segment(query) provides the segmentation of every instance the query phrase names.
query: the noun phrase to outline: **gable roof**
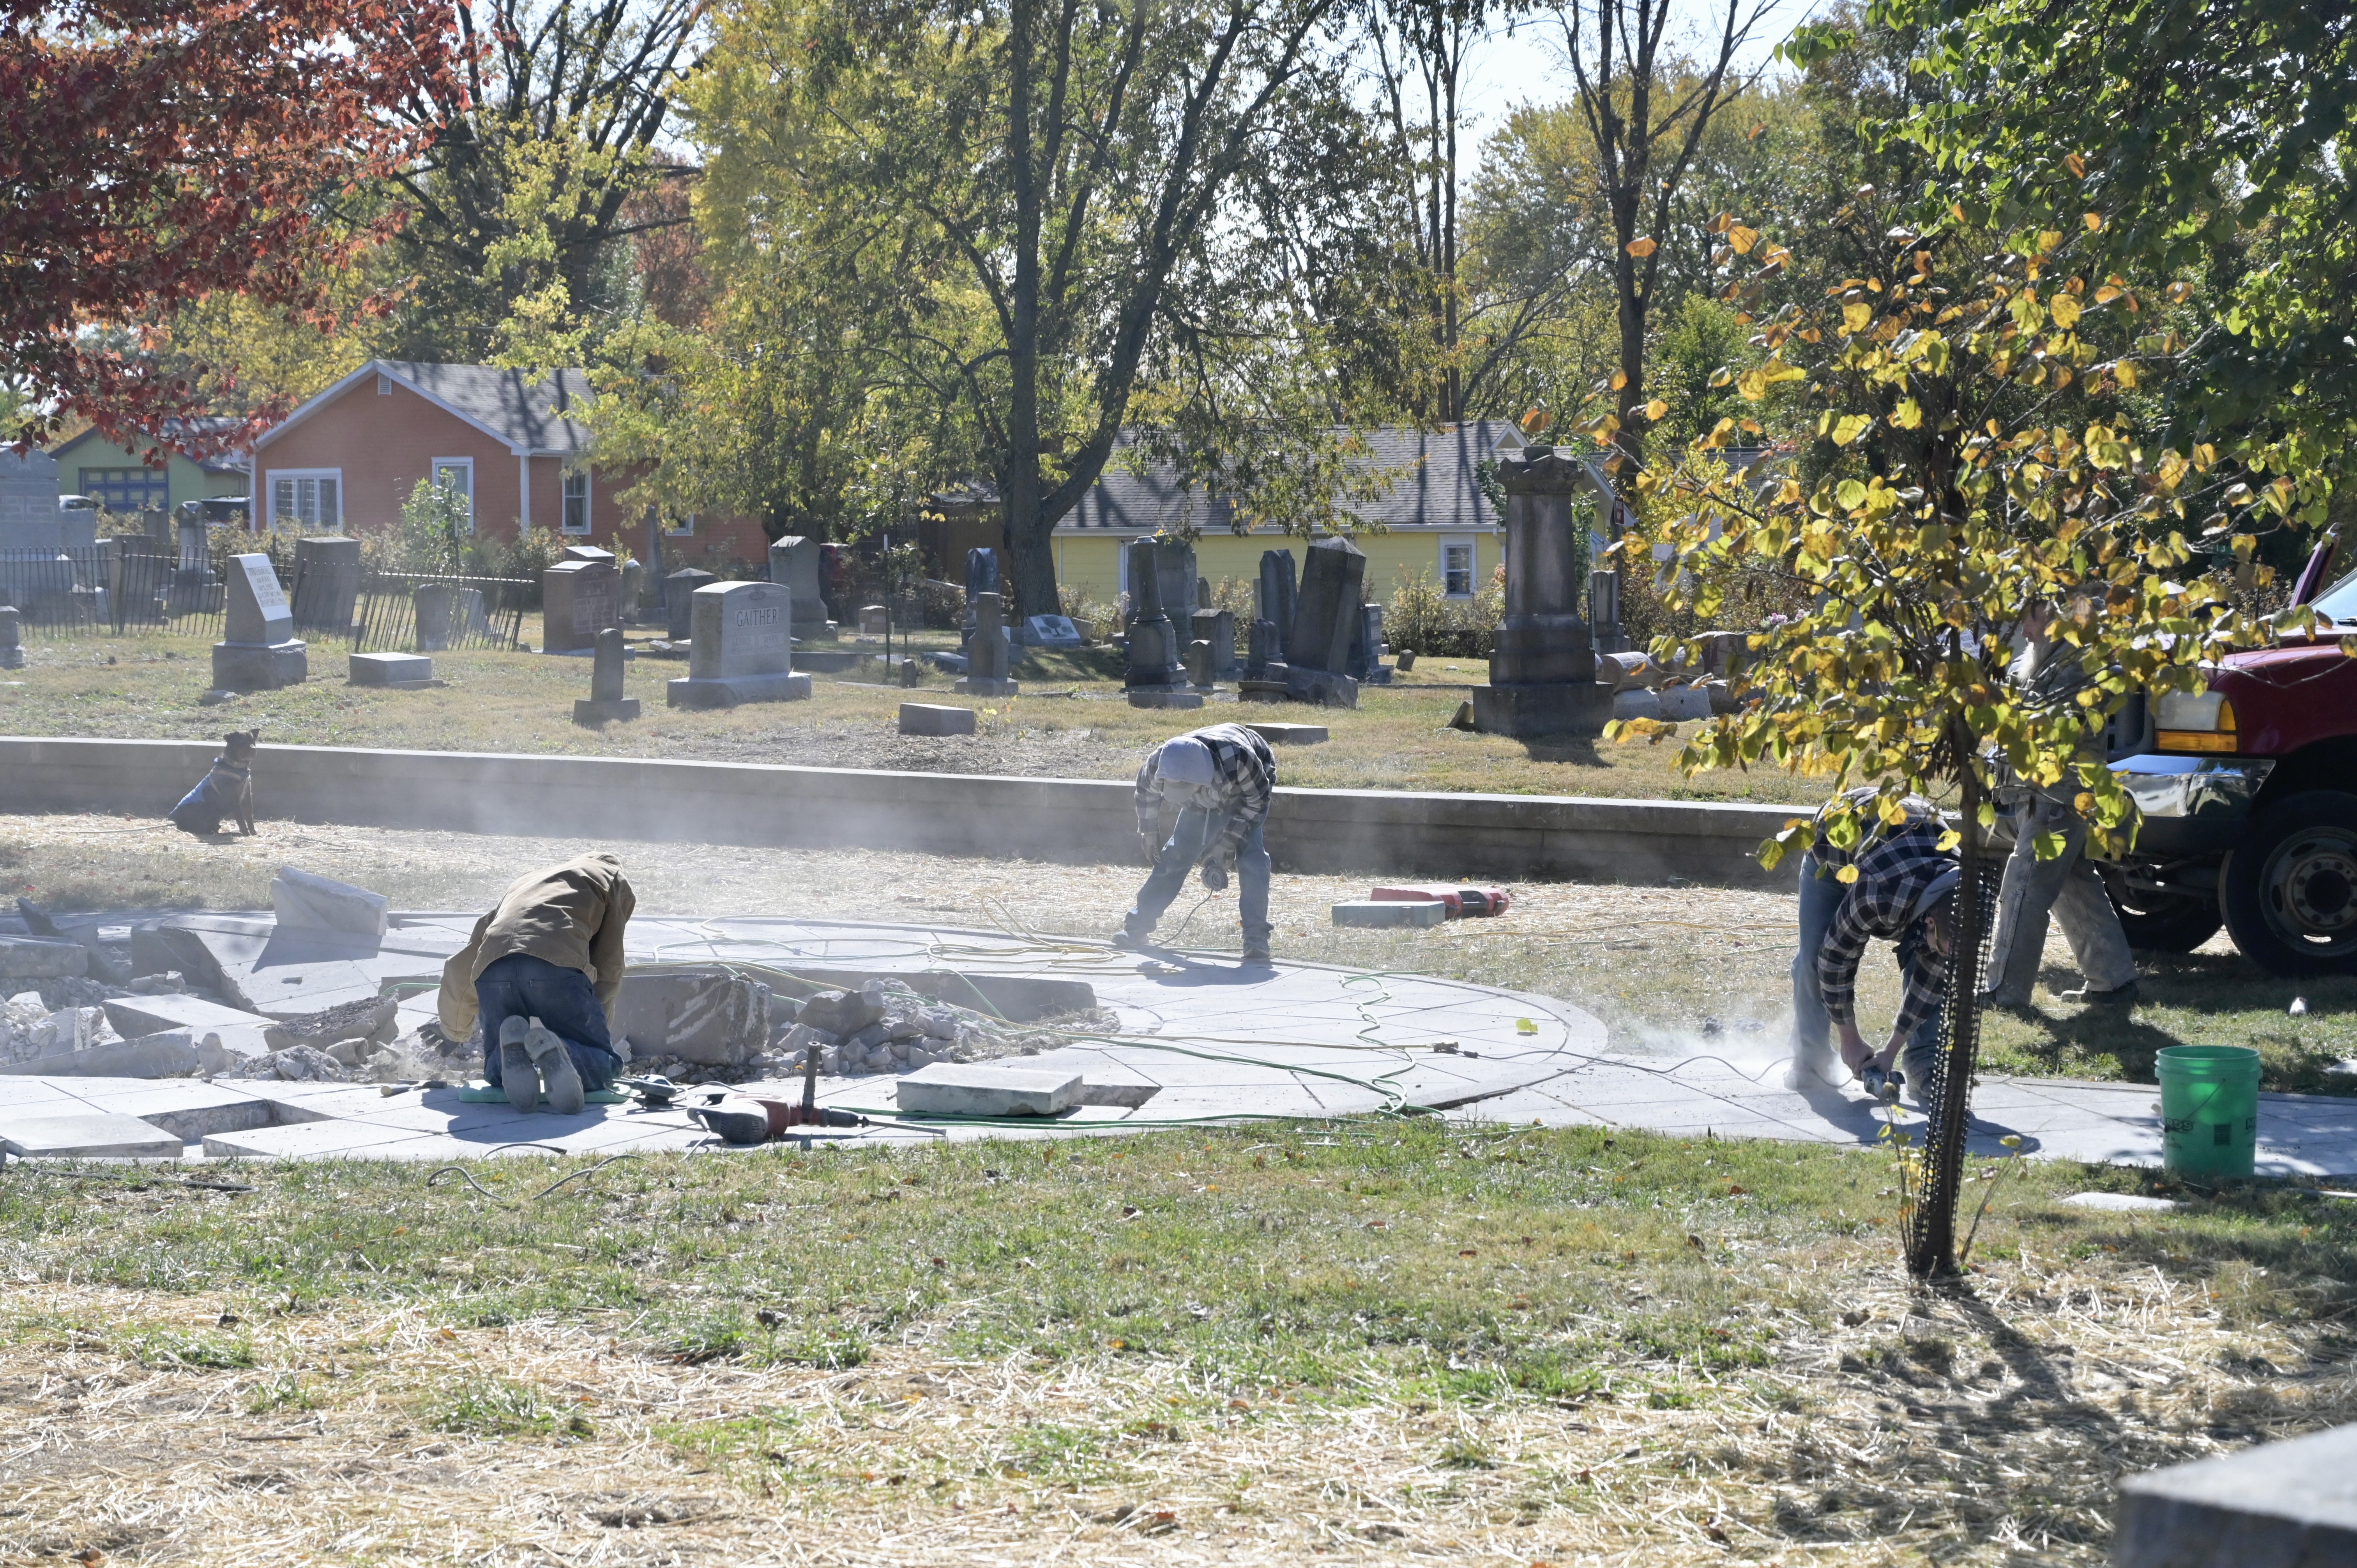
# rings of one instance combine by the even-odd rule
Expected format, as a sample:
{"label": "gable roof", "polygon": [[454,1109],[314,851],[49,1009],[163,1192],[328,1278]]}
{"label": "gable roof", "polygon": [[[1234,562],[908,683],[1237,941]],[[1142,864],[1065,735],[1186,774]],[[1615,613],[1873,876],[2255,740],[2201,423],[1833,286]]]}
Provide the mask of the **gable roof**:
{"label": "gable roof", "polygon": [[586,409],[593,397],[584,371],[563,369],[549,377],[531,378],[524,371],[481,365],[372,360],[304,403],[254,443],[257,449],[330,403],[363,380],[383,375],[509,447],[515,456],[575,456],[589,448],[590,432],[573,413]]}
{"label": "gable roof", "polygon": [[[1390,479],[1378,496],[1338,502],[1340,509],[1368,523],[1394,527],[1492,529],[1500,521],[1479,485],[1479,465],[1523,446],[1523,437],[1511,420],[1488,420],[1447,425],[1436,430],[1415,426],[1383,427],[1360,433],[1370,451],[1350,460],[1349,467],[1361,473],[1388,473]],[[1153,532],[1190,527],[1202,532],[1225,532],[1232,527],[1235,510],[1232,498],[1179,483],[1175,465],[1160,460],[1132,467],[1119,456],[1137,439],[1125,431],[1114,458],[1065,521],[1063,527]]]}
{"label": "gable roof", "polygon": [[245,472],[248,456],[244,451],[233,451],[205,458],[189,458],[176,442],[183,435],[213,433],[243,424],[243,421],[231,415],[206,415],[186,420],[167,420],[160,435],[127,443],[106,441],[93,424],[48,450],[53,457],[61,458],[92,439],[137,457],[143,445],[165,451],[168,457],[178,457],[194,462],[206,472]]}

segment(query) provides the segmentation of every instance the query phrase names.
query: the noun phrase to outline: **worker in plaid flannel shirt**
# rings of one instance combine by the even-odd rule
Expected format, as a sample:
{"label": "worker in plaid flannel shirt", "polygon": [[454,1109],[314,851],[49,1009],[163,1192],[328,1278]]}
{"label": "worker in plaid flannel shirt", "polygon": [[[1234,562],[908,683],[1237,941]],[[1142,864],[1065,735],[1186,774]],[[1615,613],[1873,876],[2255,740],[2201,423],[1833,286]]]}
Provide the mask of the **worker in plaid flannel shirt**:
{"label": "worker in plaid flannel shirt", "polygon": [[[1904,801],[1905,822],[1893,826],[1881,821],[1872,788],[1851,790],[1845,798],[1863,821],[1863,831],[1846,850],[1835,845],[1828,836],[1832,811],[1822,811],[1800,874],[1801,946],[1793,966],[1795,1026],[1788,1088],[1834,1078],[1825,1041],[1829,1029],[1838,1035],[1841,1061],[1876,1098],[1895,1100],[1900,1086],[1911,1079],[1921,1101],[1937,1071],[1940,1021],[1945,999],[1944,964],[1952,944],[1953,892],[1962,877],[1957,852],[1939,846],[1947,830],[1935,807],[1915,796]],[[1869,1048],[1857,1025],[1855,994],[1857,971],[1869,940],[1893,941],[1903,983],[1902,1005],[1881,1050]],[[1855,866],[1855,880],[1841,881],[1843,868]]]}
{"label": "worker in plaid flannel shirt", "polygon": [[[1222,723],[1168,740],[1149,756],[1137,776],[1135,797],[1140,835],[1156,865],[1114,940],[1122,946],[1142,947],[1197,864],[1202,865],[1202,886],[1213,893],[1226,888],[1232,869],[1239,881],[1244,964],[1267,964],[1271,929],[1267,916],[1271,863],[1264,840],[1264,827],[1276,778],[1276,764],[1265,739],[1240,725]],[[1165,803],[1180,808],[1173,831],[1156,851]]]}

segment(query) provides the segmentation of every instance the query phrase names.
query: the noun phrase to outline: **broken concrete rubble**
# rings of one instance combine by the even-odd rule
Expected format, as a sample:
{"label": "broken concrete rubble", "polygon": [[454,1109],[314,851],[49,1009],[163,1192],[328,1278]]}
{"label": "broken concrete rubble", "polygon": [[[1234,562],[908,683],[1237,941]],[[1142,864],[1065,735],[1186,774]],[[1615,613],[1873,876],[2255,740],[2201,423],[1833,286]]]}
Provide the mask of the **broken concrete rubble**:
{"label": "broken concrete rubble", "polygon": [[87,973],[89,954],[79,942],[60,939],[0,934],[0,982],[82,976]]}

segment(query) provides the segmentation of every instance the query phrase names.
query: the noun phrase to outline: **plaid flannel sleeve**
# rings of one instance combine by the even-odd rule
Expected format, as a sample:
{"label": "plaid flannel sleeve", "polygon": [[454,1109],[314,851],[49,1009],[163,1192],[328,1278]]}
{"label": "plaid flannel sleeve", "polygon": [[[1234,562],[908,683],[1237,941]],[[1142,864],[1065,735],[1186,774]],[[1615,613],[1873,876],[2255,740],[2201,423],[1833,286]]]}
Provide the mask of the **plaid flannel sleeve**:
{"label": "plaid flannel sleeve", "polygon": [[1149,754],[1138,773],[1135,783],[1135,804],[1139,833],[1149,840],[1157,839],[1160,824],[1162,799],[1158,778],[1158,751]]}
{"label": "plaid flannel sleeve", "polygon": [[1251,752],[1239,747],[1218,753],[1222,767],[1225,809],[1222,828],[1206,854],[1207,862],[1222,865],[1232,865],[1244,839],[1267,815],[1273,792],[1273,769]]}
{"label": "plaid flannel sleeve", "polygon": [[1815,961],[1820,994],[1828,1018],[1838,1026],[1855,1022],[1857,974],[1871,933],[1861,916],[1859,891],[1855,884],[1840,906]]}
{"label": "plaid flannel sleeve", "polygon": [[1929,942],[1918,940],[1910,946],[1901,967],[1903,991],[1902,1001],[1894,1027],[1894,1037],[1908,1040],[1926,1019],[1934,1015],[1945,1003],[1945,961],[1931,950]]}

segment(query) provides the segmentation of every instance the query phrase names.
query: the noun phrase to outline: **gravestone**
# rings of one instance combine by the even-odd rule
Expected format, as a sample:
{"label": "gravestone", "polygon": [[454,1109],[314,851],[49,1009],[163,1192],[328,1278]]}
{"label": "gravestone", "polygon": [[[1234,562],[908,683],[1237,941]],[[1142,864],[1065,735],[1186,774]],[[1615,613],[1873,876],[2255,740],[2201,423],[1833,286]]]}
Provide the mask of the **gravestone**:
{"label": "gravestone", "polygon": [[302,682],[307,676],[307,644],[293,638],[293,611],[266,554],[235,555],[229,560],[224,639],[212,649],[213,688],[222,691],[274,690]]}
{"label": "gravestone", "polygon": [[1069,618],[1060,615],[1027,617],[1026,623],[1029,643],[1033,646],[1053,649],[1077,649],[1085,646],[1085,641],[1075,624]]}
{"label": "gravestone", "polygon": [[668,639],[674,642],[687,641],[692,636],[693,596],[705,586],[716,581],[714,574],[688,566],[663,578]]}
{"label": "gravestone", "polygon": [[1585,532],[1573,511],[1573,498],[1583,491],[1596,494],[1600,510],[1611,506],[1609,488],[1585,462],[1550,446],[1534,446],[1499,459],[1496,473],[1507,497],[1505,614],[1495,634],[1489,684],[1473,688],[1475,725],[1482,732],[1521,736],[1559,733],[1597,734],[1613,714],[1611,692],[1597,681],[1596,653],[1588,622],[1580,616],[1583,591],[1593,592],[1596,575],[1585,572]]}
{"label": "gravestone", "polygon": [[395,651],[350,653],[348,661],[348,682],[352,686],[396,689],[423,687],[432,684],[432,660],[423,655]]}
{"label": "gravestone", "polygon": [[614,567],[617,560],[612,552],[594,545],[568,545],[563,550],[562,559],[565,561],[580,562]]}
{"label": "gravestone", "polygon": [[361,575],[361,544],[357,539],[332,535],[300,537],[296,543],[296,585],[293,602],[293,621],[296,630],[320,630],[347,636],[353,620]]}
{"label": "gravestone", "polygon": [[977,626],[976,598],[983,594],[1002,594],[1002,622],[1003,618],[1003,597],[997,553],[988,548],[975,547],[967,552],[964,608],[961,634],[961,649],[971,658],[973,650],[971,646]]}
{"label": "gravestone", "polygon": [[1016,695],[1019,684],[1009,676],[1009,645],[1004,624],[1004,598],[995,591],[970,595],[969,605],[975,619],[968,639],[968,673],[955,684],[956,691],[979,695]]}
{"label": "gravestone", "polygon": [[959,706],[903,703],[899,707],[898,728],[899,734],[930,736],[973,735],[977,733],[977,717],[974,709]]}
{"label": "gravestone", "polygon": [[1587,585],[1587,621],[1595,650],[1601,655],[1629,651],[1631,647],[1620,620],[1620,577],[1616,571],[1602,569],[1589,572]]}
{"label": "gravestone", "polygon": [[1295,564],[1290,552],[1272,550],[1263,553],[1254,590],[1255,610],[1247,630],[1247,653],[1243,674],[1246,682],[1268,682],[1273,689],[1256,694],[1282,696],[1286,664],[1285,639],[1293,619],[1296,596]]}
{"label": "gravestone", "polygon": [[885,605],[877,604],[860,607],[858,613],[859,634],[866,636],[885,636],[889,628],[889,616]]}
{"label": "gravestone", "polygon": [[791,599],[785,585],[762,582],[708,583],[693,595],[690,676],[668,682],[667,700],[672,707],[698,708],[731,707],[744,703],[798,700],[812,695],[812,677],[791,671]]}
{"label": "gravestone", "polygon": [[[1190,542],[1165,534],[1153,538],[1155,570],[1162,609],[1183,630],[1198,604],[1199,578],[1196,551]],[[1132,588],[1135,594],[1137,584],[1133,573]]]}
{"label": "gravestone", "polygon": [[1196,706],[1202,699],[1187,690],[1187,675],[1181,664],[1178,634],[1164,607],[1156,539],[1139,539],[1125,544],[1132,591],[1131,611],[1127,623],[1127,654],[1125,685],[1133,706]]}
{"label": "gravestone", "polygon": [[647,573],[643,564],[635,559],[623,564],[619,569],[617,610],[619,623],[629,626],[638,618],[647,583]]}
{"label": "gravestone", "polygon": [[1235,660],[1234,616],[1232,611],[1199,607],[1191,615],[1191,640],[1206,642],[1210,648],[1211,681],[1197,681],[1198,684],[1210,684],[1219,681],[1234,682],[1238,673]]}
{"label": "gravestone", "polygon": [[640,715],[640,702],[625,694],[626,652],[623,631],[619,627],[601,629],[595,642],[591,696],[576,700],[573,722],[585,725],[594,725],[608,722],[634,720]]}
{"label": "gravestone", "polygon": [[1207,639],[1198,639],[1189,641],[1184,652],[1183,662],[1191,684],[1200,689],[1209,690],[1215,686],[1214,654],[1211,645]]}
{"label": "gravestone", "polygon": [[1380,662],[1385,650],[1383,637],[1383,606],[1374,602],[1361,607],[1352,641],[1348,673],[1361,683],[1388,684],[1393,671]]}
{"label": "gravestone", "polygon": [[200,506],[194,501],[182,504],[176,521],[178,559],[167,595],[167,613],[176,616],[210,614],[222,607],[222,585],[219,575],[210,569],[207,526]]}
{"label": "gravestone", "polygon": [[828,618],[822,588],[822,546],[808,537],[795,535],[780,538],[769,548],[769,580],[789,588],[794,632],[799,640],[831,639],[836,635],[835,624]]}
{"label": "gravestone", "polygon": [[453,644],[454,588],[447,583],[428,583],[421,585],[413,591],[414,648],[417,652],[427,653],[446,650]]}
{"label": "gravestone", "polygon": [[1362,633],[1361,617],[1366,556],[1347,539],[1337,535],[1307,547],[1291,632],[1287,639],[1286,690],[1294,700],[1331,706],[1356,707],[1358,683],[1349,675],[1352,641]]}
{"label": "gravestone", "polygon": [[25,668],[26,657],[22,644],[21,614],[14,606],[0,607],[0,669],[12,670]]}
{"label": "gravestone", "polygon": [[618,576],[609,561],[565,560],[546,569],[543,575],[544,653],[572,654],[593,650],[598,632],[619,624],[616,602]]}

